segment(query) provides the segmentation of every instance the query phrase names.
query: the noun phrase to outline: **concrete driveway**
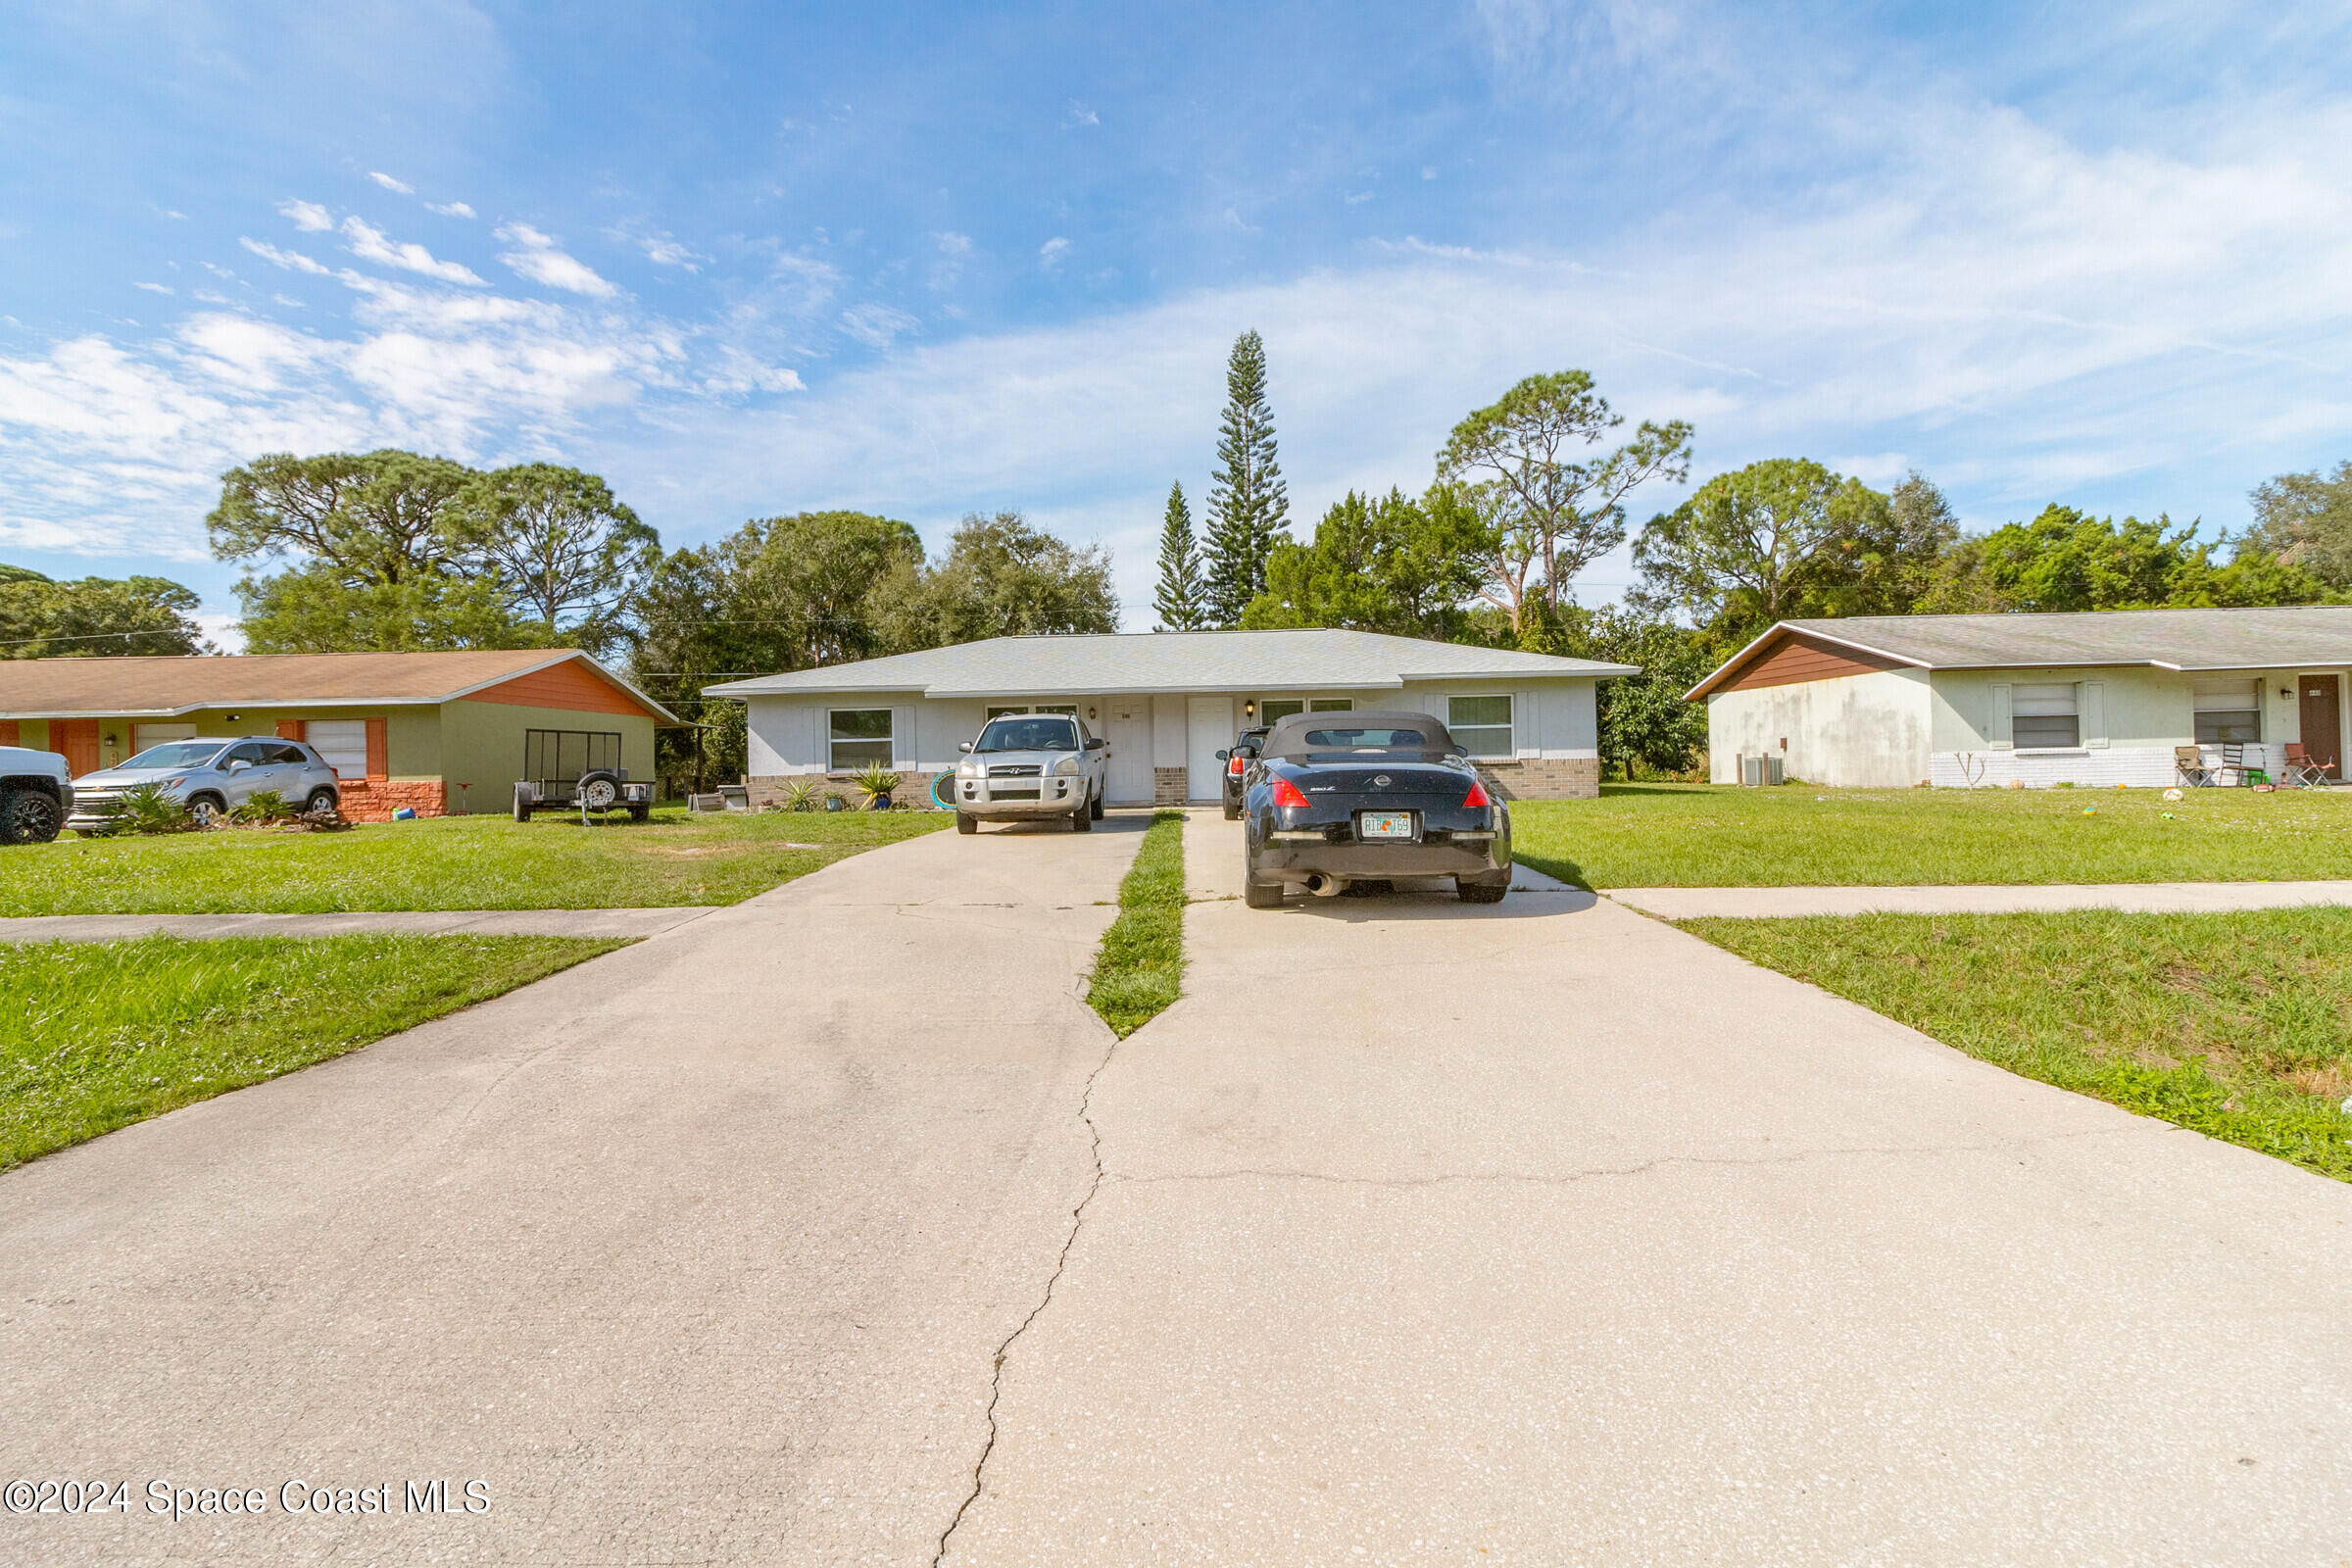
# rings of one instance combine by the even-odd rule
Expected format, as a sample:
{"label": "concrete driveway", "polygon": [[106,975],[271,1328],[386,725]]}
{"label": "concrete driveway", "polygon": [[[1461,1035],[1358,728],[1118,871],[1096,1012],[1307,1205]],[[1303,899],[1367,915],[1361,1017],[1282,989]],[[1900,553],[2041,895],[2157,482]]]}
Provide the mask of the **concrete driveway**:
{"label": "concrete driveway", "polygon": [[[0,1178],[0,1478],[128,1480],[131,1514],[0,1516],[0,1562],[926,1563],[972,1482],[997,1348],[1029,1313],[1096,1169],[1077,1105],[1112,1038],[1083,1003],[1081,984],[1144,823],[1130,816],[1076,836],[1065,828],[937,834],[856,858],[521,991],[327,1064],[126,1129]],[[486,1481],[487,1514],[285,1516],[283,1483],[361,1489],[439,1477],[455,1509],[466,1479]],[[265,1491],[263,1517],[154,1518],[143,1510],[148,1482]]]}
{"label": "concrete driveway", "polygon": [[1238,829],[1200,813],[1188,833],[1192,907],[1189,997],[1117,1050],[1090,1103],[1106,1169],[1047,1309],[1009,1350],[984,1489],[951,1543],[950,1563],[2337,1564],[2352,1559],[2352,1189],[2009,1075],[1623,908],[1567,893],[1522,893],[1479,910],[1445,900],[1322,901],[1270,913],[1240,905]]}
{"label": "concrete driveway", "polygon": [[[2012,1077],[1623,908],[1553,891],[1476,909],[1440,899],[1330,900],[1268,913],[1240,906],[1236,828],[1193,816],[1188,997],[1114,1051],[1076,991],[1141,822],[1114,818],[1099,833],[939,835],[876,852],[359,1055],[128,1130],[0,1179],[0,1474],[269,1487],[263,1519],[0,1518],[0,1560],[947,1563],[2342,1563],[2352,1498],[2352,1192],[2290,1167]],[[360,1487],[434,1476],[486,1479],[485,1515],[286,1518],[273,1509],[285,1479]]]}

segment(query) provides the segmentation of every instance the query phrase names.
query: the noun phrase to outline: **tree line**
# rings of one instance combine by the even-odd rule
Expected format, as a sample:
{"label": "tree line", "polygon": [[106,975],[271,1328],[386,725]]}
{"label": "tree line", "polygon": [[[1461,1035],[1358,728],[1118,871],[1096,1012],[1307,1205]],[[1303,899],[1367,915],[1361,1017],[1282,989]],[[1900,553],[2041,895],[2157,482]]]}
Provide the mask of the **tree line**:
{"label": "tree line", "polygon": [[1156,608],[1162,628],[1338,626],[1640,664],[1643,674],[1602,685],[1599,735],[1604,765],[1617,775],[1690,770],[1706,743],[1704,712],[1680,697],[1712,667],[1778,619],[1860,615],[2286,605],[2352,600],[2352,464],[2270,480],[2252,492],[2253,524],[2242,535],[2201,542],[2197,523],[2094,516],[2060,504],[1982,535],[1964,536],[1944,495],[1915,470],[1885,492],[1806,459],[1771,459],[1712,476],[1632,535],[1636,585],[1619,603],[1592,609],[1576,603],[1574,578],[1629,538],[1629,499],[1643,485],[1688,479],[1694,432],[1686,420],[1642,421],[1630,434],[1585,370],[1529,376],[1453,427],[1419,493],[1348,494],[1330,507],[1304,541],[1282,528],[1280,507],[1245,518],[1230,498],[1264,492],[1278,471],[1262,346],[1253,332],[1234,345],[1207,542],[1197,545],[1180,487],[1171,491],[1162,527]]}
{"label": "tree line", "polygon": [[[1682,419],[1626,424],[1583,369],[1529,376],[1452,427],[1420,487],[1343,496],[1302,539],[1291,534],[1261,337],[1252,330],[1233,344],[1200,530],[1179,480],[1163,511],[1154,610],[1163,630],[1336,626],[1605,660],[1644,669],[1601,688],[1601,750],[1612,773],[1687,770],[1704,744],[1704,716],[1680,694],[1774,619],[1836,615],[2296,604],[2352,598],[2352,465],[2273,478],[2252,492],[2253,524],[2243,535],[2200,542],[2196,523],[2095,516],[2053,503],[2032,519],[1965,537],[1941,491],[1916,471],[1884,492],[1805,459],[1772,459],[1714,475],[1635,531],[1629,513],[1642,486],[1688,482],[1695,432]],[[649,693],[702,724],[706,757],[722,773],[743,766],[741,705],[701,702],[701,685],[1008,634],[1115,631],[1119,620],[1108,557],[1099,546],[1074,547],[1012,511],[967,514],[935,559],[909,523],[850,510],[755,518],[713,543],[669,551],[597,474],[543,463],[481,470],[441,458],[389,450],[364,454],[270,455],[227,472],[207,528],[215,556],[240,565],[241,631],[253,653],[575,645],[626,667]],[[192,591],[160,577],[61,581],[0,565],[0,657],[206,653]],[[1580,606],[1574,579],[1630,538],[1638,581],[1618,604]],[[692,748],[683,735],[664,737],[665,760]]]}

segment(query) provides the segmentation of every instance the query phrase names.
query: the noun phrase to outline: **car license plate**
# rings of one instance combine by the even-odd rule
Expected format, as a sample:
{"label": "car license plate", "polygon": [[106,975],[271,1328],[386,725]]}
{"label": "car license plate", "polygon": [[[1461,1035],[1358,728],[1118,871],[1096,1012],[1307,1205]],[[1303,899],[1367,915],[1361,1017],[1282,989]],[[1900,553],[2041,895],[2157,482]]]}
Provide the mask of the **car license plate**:
{"label": "car license plate", "polygon": [[1364,812],[1359,816],[1358,837],[1365,840],[1412,840],[1414,836],[1412,812]]}

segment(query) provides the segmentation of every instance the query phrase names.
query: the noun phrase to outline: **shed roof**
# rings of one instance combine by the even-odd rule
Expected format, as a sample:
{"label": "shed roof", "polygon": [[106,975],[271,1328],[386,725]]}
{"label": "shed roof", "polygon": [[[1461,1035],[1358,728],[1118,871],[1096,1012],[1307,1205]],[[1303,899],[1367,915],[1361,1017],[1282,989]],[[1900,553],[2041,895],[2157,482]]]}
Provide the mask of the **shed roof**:
{"label": "shed roof", "polygon": [[55,658],[0,662],[0,718],[165,716],[231,704],[260,708],[445,704],[530,673],[576,661],[636,701],[661,722],[676,722],[674,715],[577,649],[540,649],[283,655]]}
{"label": "shed roof", "polygon": [[1923,669],[2142,665],[2177,670],[2230,670],[2352,663],[2352,606],[2299,606],[2245,609],[2190,609],[2051,613],[1942,614],[1782,620],[1736,654],[1686,694],[1693,700],[1717,690],[1778,640],[1791,633],[1866,651]]}
{"label": "shed roof", "polygon": [[1593,678],[1637,673],[1639,667],[1349,630],[1300,629],[1006,637],[706,687],[704,695],[742,698],[808,692],[919,691],[933,698],[1393,688],[1417,679]]}

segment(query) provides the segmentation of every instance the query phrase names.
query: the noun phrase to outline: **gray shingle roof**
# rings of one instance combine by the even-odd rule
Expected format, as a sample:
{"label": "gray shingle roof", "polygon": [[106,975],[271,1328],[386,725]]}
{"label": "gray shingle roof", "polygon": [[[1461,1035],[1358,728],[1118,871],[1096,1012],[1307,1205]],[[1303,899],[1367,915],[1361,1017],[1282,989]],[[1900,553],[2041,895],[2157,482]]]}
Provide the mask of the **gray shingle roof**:
{"label": "gray shingle roof", "polygon": [[2251,609],[2191,609],[2086,612],[1855,617],[1786,621],[1783,625],[1856,644],[1929,667],[2143,663],[2181,669],[2230,669],[2352,662],[2352,606],[2300,606]]}
{"label": "gray shingle roof", "polygon": [[705,695],[741,698],[801,692],[920,691],[931,697],[1102,695],[1200,691],[1300,691],[1396,687],[1414,679],[1602,677],[1638,673],[1638,667],[1348,630],[1309,629],[1009,637],[705,687]]}

